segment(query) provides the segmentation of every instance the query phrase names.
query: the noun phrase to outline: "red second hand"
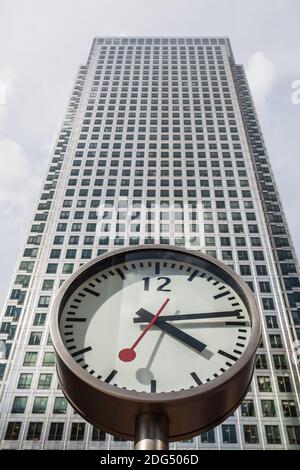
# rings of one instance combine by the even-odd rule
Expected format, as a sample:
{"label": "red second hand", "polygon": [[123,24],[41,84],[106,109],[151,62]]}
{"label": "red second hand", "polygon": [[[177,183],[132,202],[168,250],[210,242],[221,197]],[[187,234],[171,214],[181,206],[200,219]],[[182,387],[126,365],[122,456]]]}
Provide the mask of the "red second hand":
{"label": "red second hand", "polygon": [[119,352],[119,359],[123,361],[124,362],[129,362],[135,359],[136,355],[135,351],[134,350],[144,336],[154,323],[169,301],[171,299],[167,298],[161,306],[155,315],[144,330],[142,332],[137,339],[131,348],[127,348],[123,349]]}

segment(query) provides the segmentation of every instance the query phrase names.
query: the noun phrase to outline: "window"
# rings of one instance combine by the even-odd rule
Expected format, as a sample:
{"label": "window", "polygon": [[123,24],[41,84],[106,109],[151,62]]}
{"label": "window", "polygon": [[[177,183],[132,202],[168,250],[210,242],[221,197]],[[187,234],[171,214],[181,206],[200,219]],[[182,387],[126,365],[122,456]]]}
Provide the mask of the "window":
{"label": "window", "polygon": [[262,301],[264,310],[275,310],[275,307],[273,298],[262,298]]}
{"label": "window", "polygon": [[40,296],[39,300],[38,307],[42,307],[45,308],[49,306],[50,300],[50,296]]}
{"label": "window", "polygon": [[25,355],[24,359],[23,366],[35,366],[37,358],[37,352],[26,352]]}
{"label": "window", "polygon": [[278,321],[276,316],[274,315],[266,315],[265,317],[267,328],[273,329],[274,328],[278,328]]}
{"label": "window", "polygon": [[222,432],[223,442],[226,443],[237,443],[237,438],[235,425],[227,424],[223,425],[222,426]]}
{"label": "window", "polygon": [[271,347],[274,348],[282,348],[283,346],[281,336],[280,334],[271,334],[269,335],[270,343]]}
{"label": "window", "polygon": [[106,435],[104,431],[100,430],[95,427],[93,427],[91,440],[94,441],[105,441],[106,437]]}
{"label": "window", "polygon": [[9,422],[6,431],[4,440],[18,440],[22,423],[20,422]]}
{"label": "window", "polygon": [[54,402],[53,413],[54,414],[65,414],[67,410],[67,403],[68,405],[66,398],[62,397],[56,397]]}
{"label": "window", "polygon": [[31,332],[28,343],[30,345],[36,346],[40,345],[42,334],[42,332]]}
{"label": "window", "polygon": [[45,323],[46,317],[46,313],[37,313],[34,318],[33,326],[43,326]]}
{"label": "window", "polygon": [[85,423],[72,423],[70,438],[71,441],[76,441],[83,440],[84,438],[85,427]]}
{"label": "window", "polygon": [[278,376],[277,379],[278,387],[280,392],[284,393],[288,392],[292,392],[291,384],[290,379],[288,376]]}
{"label": "window", "polygon": [[295,400],[283,400],[281,401],[282,405],[283,413],[285,417],[297,417],[297,412],[296,405],[294,401]]}
{"label": "window", "polygon": [[272,390],[271,381],[269,376],[258,376],[257,379],[258,387],[260,392],[272,392]]}
{"label": "window", "polygon": [[52,374],[40,374],[38,384],[38,389],[50,389],[52,380]]}
{"label": "window", "polygon": [[251,269],[249,265],[240,265],[240,272],[242,276],[250,276],[251,274]]}
{"label": "window", "polygon": [[26,439],[27,440],[39,440],[41,436],[41,434],[43,423],[39,422],[30,422],[28,428]]}
{"label": "window", "polygon": [[13,403],[11,413],[24,413],[26,407],[27,401],[27,397],[17,397],[19,396],[15,397]]}
{"label": "window", "polygon": [[279,427],[276,425],[266,425],[265,428],[266,437],[268,445],[269,444],[280,444],[281,442]]}
{"label": "window", "polygon": [[201,442],[204,443],[215,443],[215,434],[214,429],[212,429],[208,431],[201,434]]}
{"label": "window", "polygon": [[275,369],[280,370],[280,369],[284,370],[288,368],[287,367],[286,358],[284,354],[275,354],[274,353],[273,358]]}
{"label": "window", "polygon": [[48,440],[52,441],[55,440],[62,440],[64,425],[64,423],[56,422],[52,422],[50,425],[49,433],[48,436]]}
{"label": "window", "polygon": [[54,282],[54,280],[44,280],[42,288],[43,291],[49,291],[53,290]]}
{"label": "window", "polygon": [[44,414],[46,410],[47,406],[48,398],[46,397],[35,397],[34,400],[32,412],[34,414]]}
{"label": "window", "polygon": [[54,352],[45,352],[44,354],[42,366],[48,366],[46,367],[53,366],[54,366],[55,362],[55,359]]}
{"label": "window", "polygon": [[256,357],[256,361],[255,365],[256,369],[267,369],[268,367],[267,359],[265,354],[257,354]]}
{"label": "window", "polygon": [[289,443],[290,445],[300,444],[300,426],[286,426]]}
{"label": "window", "polygon": [[263,417],[275,417],[276,415],[276,413],[275,404],[273,400],[261,400],[261,406]]}
{"label": "window", "polygon": [[245,443],[250,444],[255,444],[259,443],[259,440],[257,426],[255,425],[244,425],[243,427]]}
{"label": "window", "polygon": [[246,416],[251,417],[255,416],[255,413],[254,404],[253,400],[244,400],[241,405],[241,412],[242,416]]}
{"label": "window", "polygon": [[31,385],[32,379],[33,374],[25,373],[21,373],[19,379],[17,388],[20,389],[29,389]]}

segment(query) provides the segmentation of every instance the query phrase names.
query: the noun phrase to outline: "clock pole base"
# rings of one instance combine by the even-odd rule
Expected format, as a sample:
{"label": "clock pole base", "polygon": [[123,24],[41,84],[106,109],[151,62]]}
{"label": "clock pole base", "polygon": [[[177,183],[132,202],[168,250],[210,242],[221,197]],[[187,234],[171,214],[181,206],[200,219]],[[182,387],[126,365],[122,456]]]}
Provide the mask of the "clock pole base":
{"label": "clock pole base", "polygon": [[138,416],[136,420],[135,431],[135,441],[134,450],[168,450],[168,422],[167,417],[161,414],[151,413],[143,413]]}

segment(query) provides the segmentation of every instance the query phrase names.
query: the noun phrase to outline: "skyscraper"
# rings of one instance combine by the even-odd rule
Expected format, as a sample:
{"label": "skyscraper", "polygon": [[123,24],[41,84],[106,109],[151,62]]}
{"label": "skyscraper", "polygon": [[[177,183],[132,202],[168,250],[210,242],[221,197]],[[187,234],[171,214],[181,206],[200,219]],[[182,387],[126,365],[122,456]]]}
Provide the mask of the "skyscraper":
{"label": "skyscraper", "polygon": [[121,246],[158,243],[179,245],[205,252],[223,261],[242,276],[256,295],[262,316],[263,336],[257,355],[255,372],[251,388],[240,408],[222,425],[191,440],[174,444],[175,448],[300,449],[299,395],[300,381],[295,347],[300,336],[300,288],[298,264],[243,68],[235,63],[229,40],[221,37],[201,38],[150,38],[96,37],[93,42],[87,64],[80,67],[50,161],[47,173],[1,318],[0,335],[0,378],[1,382],[0,421],[1,449],[20,449],[28,448],[49,449],[128,448],[129,444],[108,436],[83,421],[70,407],[58,386],[48,325],[51,302],[58,288],[70,273],[90,258]]}

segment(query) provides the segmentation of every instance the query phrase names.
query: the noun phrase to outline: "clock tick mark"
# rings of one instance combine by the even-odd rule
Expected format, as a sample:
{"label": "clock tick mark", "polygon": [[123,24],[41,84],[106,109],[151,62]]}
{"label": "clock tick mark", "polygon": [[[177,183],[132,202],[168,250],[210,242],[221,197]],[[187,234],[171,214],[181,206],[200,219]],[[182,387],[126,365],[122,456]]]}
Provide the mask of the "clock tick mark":
{"label": "clock tick mark", "polygon": [[240,355],[242,354],[242,351],[240,351],[236,349],[234,349],[233,352]]}
{"label": "clock tick mark", "polygon": [[125,280],[126,278],[125,274],[120,270],[122,269],[117,268],[116,271],[118,275],[119,275],[122,280]]}
{"label": "clock tick mark", "polygon": [[216,300],[217,300],[223,297],[228,295],[229,293],[230,295],[230,291],[226,290],[228,291],[225,291],[221,293],[217,294],[214,296],[212,297]]}
{"label": "clock tick mark", "polygon": [[238,358],[229,353],[226,352],[222,350],[218,350],[217,352],[221,355],[228,358],[229,359],[234,360],[232,361],[237,361]]}
{"label": "clock tick mark", "polygon": [[160,274],[160,264],[161,263],[157,262],[155,264],[155,274]]}
{"label": "clock tick mark", "polygon": [[[78,293],[79,296],[84,298],[86,295],[82,293]],[[85,290],[85,289],[84,288],[84,290]]]}
{"label": "clock tick mark", "polygon": [[202,383],[201,379],[199,377],[196,373],[197,372],[191,372],[191,374],[190,374],[194,380],[197,384],[197,385],[201,385]]}
{"label": "clock tick mark", "polygon": [[151,393],[156,393],[156,387],[157,385],[156,380],[151,380]]}
{"label": "clock tick mark", "polygon": [[70,308],[77,309],[78,309],[78,306],[72,305],[71,304]]}
{"label": "clock tick mark", "polygon": [[71,322],[86,322],[87,320],[87,318],[67,318],[66,321]]}
{"label": "clock tick mark", "polygon": [[[92,347],[90,346],[85,348],[84,348],[73,353],[72,356],[72,357],[76,357],[92,350]],[[73,349],[77,346],[73,347],[71,348]]]}
{"label": "clock tick mark", "polygon": [[197,275],[199,272],[199,270],[194,270],[192,274],[189,276],[187,280],[191,282]]}
{"label": "clock tick mark", "polygon": [[84,364],[82,367],[84,369],[86,369],[90,366],[88,364]]}
{"label": "clock tick mark", "polygon": [[86,286],[83,290],[88,293],[95,296],[95,297],[99,297],[100,295],[99,293],[87,287]]}
{"label": "clock tick mark", "polygon": [[115,371],[114,369],[107,377],[105,380],[106,383],[110,383],[113,378],[114,378],[117,373],[116,369]]}
{"label": "clock tick mark", "polygon": [[83,301],[80,299],[74,299],[75,302],[80,303]]}

